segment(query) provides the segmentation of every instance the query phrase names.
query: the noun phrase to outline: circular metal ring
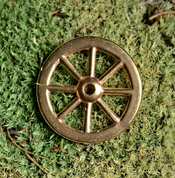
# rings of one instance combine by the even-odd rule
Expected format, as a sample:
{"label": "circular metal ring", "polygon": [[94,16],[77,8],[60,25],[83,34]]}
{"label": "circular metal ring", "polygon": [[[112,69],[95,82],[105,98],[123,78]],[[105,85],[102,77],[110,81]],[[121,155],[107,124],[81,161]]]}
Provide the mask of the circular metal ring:
{"label": "circular metal ring", "polygon": [[[78,142],[87,143],[92,143],[101,142],[109,139],[114,137],[123,131],[130,124],[134,117],[139,107],[141,99],[141,82],[139,74],[136,67],[134,63],[128,54],[120,47],[114,43],[105,39],[96,37],[80,37],[69,41],[63,44],[57,48],[53,52],[48,58],[41,69],[38,79],[37,92],[37,98],[40,110],[43,116],[46,121],[55,132],[70,140]],[[90,128],[91,124],[91,112],[93,103],[95,103],[102,109],[112,122],[112,125],[99,131],[92,132]],[[50,83],[52,75],[55,69],[60,63],[69,71],[78,82],[77,86],[54,85]],[[129,96],[129,101],[124,113],[121,117],[118,117],[102,99],[102,95],[118,95]],[[85,105],[84,120],[84,126],[83,130],[77,130],[69,126],[63,122],[64,118],[81,103],[82,101]],[[71,64],[67,58],[71,54],[85,49],[89,50],[88,67],[88,73],[85,77],[80,74],[75,67]],[[69,104],[59,113],[57,114],[54,110],[50,100],[50,92],[59,92],[76,93],[76,98]],[[115,73],[121,68],[125,68],[129,76],[130,84],[130,88],[107,88],[103,87],[103,83],[106,81]],[[98,78],[95,78],[95,70],[96,54],[97,50],[102,51],[114,57],[116,61],[103,75]]]}

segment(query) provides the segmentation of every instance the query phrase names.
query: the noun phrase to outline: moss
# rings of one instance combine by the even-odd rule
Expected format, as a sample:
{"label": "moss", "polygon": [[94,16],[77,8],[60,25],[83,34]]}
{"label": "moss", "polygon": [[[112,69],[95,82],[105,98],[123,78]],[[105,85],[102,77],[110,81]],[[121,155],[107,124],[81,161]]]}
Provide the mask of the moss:
{"label": "moss", "polygon": [[[173,177],[175,169],[174,163],[175,159],[174,151],[175,145],[174,137],[175,133],[175,109],[174,105],[175,101],[174,87],[175,73],[175,44],[174,17],[172,14],[160,19],[160,23],[153,29],[148,24],[144,23],[145,14],[150,6],[155,8],[154,14],[163,11],[175,10],[175,8],[170,1],[161,1],[163,5],[159,12],[155,6],[160,3],[140,6],[141,0],[128,1],[102,0],[90,0],[86,1],[78,0],[74,1],[68,0],[59,4],[51,0],[35,1],[23,0],[4,1],[0,1],[0,69],[0,124],[4,128],[12,128],[16,130],[28,129],[15,137],[18,143],[22,145],[26,149],[56,161],[56,163],[50,163],[49,161],[34,157],[49,173],[47,176],[33,163],[18,148],[11,144],[5,132],[0,131],[0,177],[61,177],[92,177],[96,178],[103,177]],[[97,144],[82,144],[69,141],[58,135],[53,132],[43,119],[38,108],[36,98],[36,86],[38,74],[43,63],[51,52],[59,45],[66,41],[78,36],[86,36],[88,35],[99,36],[113,41],[125,49],[133,59],[139,71],[141,77],[143,90],[142,100],[140,108],[133,122],[125,131],[115,138],[105,142]],[[64,68],[59,66],[52,79],[52,82],[71,84],[76,84],[76,82],[68,73]],[[99,108],[94,106],[93,119],[93,124],[92,126],[94,130],[104,127],[110,124],[107,119]],[[70,60],[84,76],[87,64],[86,52],[82,54],[78,53],[71,56]],[[112,59],[108,58],[105,54],[100,53],[98,56],[98,63],[96,67],[96,71],[97,75],[106,70],[112,64]],[[52,97],[55,108],[59,111],[74,98],[70,95],[60,94]],[[81,108],[77,108],[74,112],[67,116],[67,123],[74,127],[81,128],[82,126],[81,117],[82,119]],[[124,72],[120,72],[105,83],[108,87],[114,84],[121,86],[128,86],[126,76]],[[114,108],[116,113],[122,113],[123,108],[126,103],[125,99],[116,99],[106,98],[106,100]],[[62,13],[66,13],[66,17],[53,16],[50,12],[59,9]],[[59,146],[60,150],[55,153],[52,150],[55,144]],[[72,155],[77,156],[81,161],[74,159]],[[107,59],[104,66],[102,58]],[[28,142],[25,146],[23,141]],[[88,165],[81,162],[86,161]]]}

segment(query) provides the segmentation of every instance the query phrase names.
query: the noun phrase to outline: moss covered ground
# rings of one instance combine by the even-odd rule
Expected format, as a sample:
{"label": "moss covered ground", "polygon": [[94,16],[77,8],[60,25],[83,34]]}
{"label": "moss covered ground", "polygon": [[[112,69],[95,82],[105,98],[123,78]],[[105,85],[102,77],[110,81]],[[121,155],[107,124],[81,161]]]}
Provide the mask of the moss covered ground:
{"label": "moss covered ground", "polygon": [[[121,177],[132,178],[136,177],[141,178],[175,177],[175,88],[175,16],[171,14],[161,17],[157,25],[151,26],[158,18],[148,21],[149,17],[160,12],[169,11],[175,11],[175,6],[172,1],[159,1],[144,3],[140,0],[67,0],[63,1],[49,0],[0,0],[0,116],[0,177],[5,178],[28,178],[53,177],[62,178],[67,177],[86,178],[116,178]],[[141,104],[138,112],[131,125],[122,133],[115,138],[105,142],[96,144],[83,144],[70,141],[58,135],[46,124],[39,111],[36,99],[36,91],[37,79],[41,66],[51,52],[59,45],[75,37],[88,35],[106,38],[116,43],[126,50],[133,59],[141,76],[143,91]],[[92,122],[92,129],[97,130],[110,124],[107,118],[98,107],[94,106]],[[71,94],[53,93],[51,97],[54,108],[59,111],[75,97]],[[76,82],[63,67],[59,66],[53,76],[52,82],[68,84]],[[105,97],[104,99],[118,115],[122,114],[128,98]],[[82,105],[68,115],[65,122],[78,129],[82,127]],[[70,60],[83,75],[87,67],[86,52],[70,55]],[[100,76],[112,63],[112,59],[99,52],[97,60],[96,75]],[[55,163],[33,155],[30,156],[49,173],[47,174],[26,156],[25,152],[21,150],[12,143],[7,134],[8,129],[16,143],[26,150],[48,158]],[[125,71],[121,71],[106,82],[105,86],[127,86]]]}

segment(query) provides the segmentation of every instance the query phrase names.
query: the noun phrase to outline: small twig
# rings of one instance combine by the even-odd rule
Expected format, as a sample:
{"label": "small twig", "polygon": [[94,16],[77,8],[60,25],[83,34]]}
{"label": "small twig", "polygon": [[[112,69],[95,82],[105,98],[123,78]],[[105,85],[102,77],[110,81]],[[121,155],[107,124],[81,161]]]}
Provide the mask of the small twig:
{"label": "small twig", "polygon": [[20,176],[19,172],[17,172],[13,169],[12,171],[15,178],[18,178]]}
{"label": "small twig", "polygon": [[90,27],[94,26],[97,21],[100,20],[101,20],[101,18],[99,19],[96,21],[95,21],[92,23],[88,25],[79,31],[80,34],[82,34],[85,29],[89,29]]}
{"label": "small twig", "polygon": [[88,163],[80,160],[78,157],[71,155],[71,157],[87,165],[88,165]]}
{"label": "small twig", "polygon": [[157,9],[160,10],[162,8],[163,4],[162,2],[160,5],[157,5]]}
{"label": "small twig", "polygon": [[25,128],[20,131],[18,132],[20,133],[24,131],[28,130],[28,128]]}
{"label": "small twig", "polygon": [[11,130],[9,131],[10,135],[17,135],[21,132],[15,130]]}
{"label": "small twig", "polygon": [[47,174],[49,173],[40,165],[26,152],[25,151],[26,156],[35,164],[44,172]]}
{"label": "small twig", "polygon": [[93,32],[97,31],[99,28],[100,27],[98,27],[94,29]]}
{"label": "small twig", "polygon": [[80,34],[82,34],[84,30],[90,28],[90,27],[95,25],[96,21],[92,22],[94,23],[88,25],[79,31]]}
{"label": "small twig", "polygon": [[[159,18],[150,26],[153,28],[158,25],[159,21],[160,23],[160,18]],[[158,6],[157,4],[157,9],[160,10],[163,4],[162,3]]]}
{"label": "small twig", "polygon": [[57,11],[52,11],[51,14],[54,15],[60,12],[60,10],[55,10]]}
{"label": "small twig", "polygon": [[133,44],[137,39],[144,31],[141,32],[141,33],[134,38],[130,44]]}
{"label": "small twig", "polygon": [[7,132],[8,136],[14,145],[16,146],[23,151],[33,155],[37,157],[39,157],[45,159],[54,163],[55,161],[49,159],[43,156],[38,155],[32,152],[26,150],[18,145],[11,136],[8,129],[7,128]]}
{"label": "small twig", "polygon": [[150,17],[149,16],[149,20],[151,20],[159,16],[167,14],[175,14],[175,11],[165,11],[154,15]]}
{"label": "small twig", "polygon": [[67,14],[65,13],[58,13],[55,15],[62,18],[67,16]]}
{"label": "small twig", "polygon": [[[155,27],[160,21],[160,18],[158,18],[151,26],[151,27]],[[162,18],[166,17],[168,15],[163,15]]]}
{"label": "small twig", "polygon": [[22,131],[11,130],[9,131],[10,135],[17,135],[24,131],[28,129],[29,128],[25,128],[25,129],[20,130]]}
{"label": "small twig", "polygon": [[16,63],[16,62],[12,57],[11,60],[15,65]]}
{"label": "small twig", "polygon": [[151,26],[151,27],[155,27],[160,21],[160,18],[156,20]]}
{"label": "small twig", "polygon": [[67,16],[67,14],[65,13],[60,13],[59,14],[60,10],[57,10],[50,13],[53,15],[55,15],[61,17],[61,18]]}
{"label": "small twig", "polygon": [[83,150],[79,152],[77,153],[80,154],[84,151]]}
{"label": "small twig", "polygon": [[65,0],[61,2],[58,2],[55,4],[59,5],[65,2]]}

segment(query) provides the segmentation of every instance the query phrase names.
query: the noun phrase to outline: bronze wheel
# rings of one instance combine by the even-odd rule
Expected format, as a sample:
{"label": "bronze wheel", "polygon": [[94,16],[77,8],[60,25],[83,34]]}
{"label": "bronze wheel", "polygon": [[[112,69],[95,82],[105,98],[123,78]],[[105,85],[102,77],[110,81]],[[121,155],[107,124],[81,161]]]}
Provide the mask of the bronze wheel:
{"label": "bronze wheel", "polygon": [[[134,63],[128,54],[116,44],[110,41],[101,38],[93,37],[79,37],[81,38],[76,38],[65,43],[58,47],[48,58],[41,69],[38,79],[37,93],[37,97],[40,110],[43,116],[46,121],[55,132],[70,140],[78,142],[89,143],[101,142],[109,139],[114,137],[123,131],[130,124],[136,113],[138,109],[140,103],[141,97],[141,81],[136,67]],[[112,125],[108,127],[97,132],[92,132],[90,128],[91,124],[91,112],[93,103],[96,103],[106,114],[112,122]],[[50,83],[53,73],[55,69],[61,62],[65,67],[73,76],[78,82],[77,86],[54,85]],[[118,117],[103,100],[101,95],[118,95],[129,96],[129,101],[124,113],[121,117]],[[70,54],[86,49],[89,50],[88,68],[88,72],[87,76],[82,76],[70,62],[67,58]],[[76,98],[69,104],[59,113],[57,114],[54,110],[50,100],[50,92],[59,92],[76,93]],[[128,74],[130,82],[130,88],[104,88],[102,84],[106,81],[115,73],[121,68],[125,68]],[[84,128],[81,130],[77,130],[69,126],[63,122],[64,118],[82,102],[84,103]],[[115,58],[116,62],[99,78],[95,78],[95,70],[96,54],[97,50],[107,53]]]}

